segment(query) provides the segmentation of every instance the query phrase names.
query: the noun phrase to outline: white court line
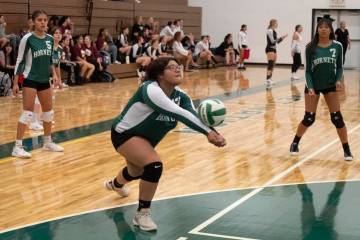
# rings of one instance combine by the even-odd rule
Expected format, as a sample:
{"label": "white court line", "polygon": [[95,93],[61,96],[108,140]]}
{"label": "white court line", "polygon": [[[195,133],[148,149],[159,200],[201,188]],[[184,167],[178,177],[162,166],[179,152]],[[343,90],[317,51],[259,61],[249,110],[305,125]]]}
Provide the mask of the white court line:
{"label": "white court line", "polygon": [[230,236],[226,235],[214,234],[201,232],[197,232],[199,233],[196,233],[196,235],[200,235],[212,237],[221,238],[228,239],[245,240],[259,240],[261,239],[247,238],[242,237]]}
{"label": "white court line", "polygon": [[[316,151],[290,167],[265,183],[263,187],[255,189],[233,203],[207,220],[190,231],[189,232],[190,234],[194,234],[203,235],[200,231],[220,218],[230,211],[232,210],[244,202],[263,190],[267,187],[273,184],[279,180],[286,176],[301,165],[312,158],[325,150],[340,140],[338,138],[325,145]],[[349,135],[354,132],[358,129],[360,128],[360,124],[359,124],[348,132],[348,136]],[[233,239],[239,239],[237,238],[230,238]],[[230,237],[232,236],[227,236]],[[238,238],[241,239],[243,238]]]}

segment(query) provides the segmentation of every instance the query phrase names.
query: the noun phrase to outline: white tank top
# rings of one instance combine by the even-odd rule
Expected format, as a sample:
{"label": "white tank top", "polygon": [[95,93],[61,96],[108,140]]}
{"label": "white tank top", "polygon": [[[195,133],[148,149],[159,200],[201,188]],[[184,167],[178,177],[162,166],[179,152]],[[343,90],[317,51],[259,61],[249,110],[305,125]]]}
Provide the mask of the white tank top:
{"label": "white tank top", "polygon": [[302,39],[301,35],[297,32],[294,33],[298,36],[298,39],[296,40],[293,39],[292,42],[291,51],[294,53],[301,53],[301,49]]}

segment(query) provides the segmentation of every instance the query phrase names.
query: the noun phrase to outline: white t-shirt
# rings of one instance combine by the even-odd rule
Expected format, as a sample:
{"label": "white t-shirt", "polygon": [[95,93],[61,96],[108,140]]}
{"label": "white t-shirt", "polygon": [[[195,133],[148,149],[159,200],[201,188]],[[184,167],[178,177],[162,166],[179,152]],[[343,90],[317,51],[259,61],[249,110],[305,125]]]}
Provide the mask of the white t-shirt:
{"label": "white t-shirt", "polygon": [[173,37],[175,33],[169,26],[167,26],[163,28],[160,32],[160,36],[166,36]]}
{"label": "white t-shirt", "polygon": [[173,46],[172,46],[174,51],[182,55],[187,56],[189,52],[184,48],[181,42],[174,41]]}
{"label": "white t-shirt", "polygon": [[301,35],[297,32],[295,32],[295,35],[299,36],[298,37],[298,39],[296,40],[292,40],[291,51],[293,53],[301,53],[301,49],[302,39]]}
{"label": "white t-shirt", "polygon": [[200,41],[196,44],[195,48],[194,55],[197,56],[202,52],[208,50],[209,50],[209,44],[202,41]]}
{"label": "white t-shirt", "polygon": [[240,31],[238,34],[238,46],[241,50],[242,46],[243,45],[244,45],[248,46],[247,33],[243,31]]}

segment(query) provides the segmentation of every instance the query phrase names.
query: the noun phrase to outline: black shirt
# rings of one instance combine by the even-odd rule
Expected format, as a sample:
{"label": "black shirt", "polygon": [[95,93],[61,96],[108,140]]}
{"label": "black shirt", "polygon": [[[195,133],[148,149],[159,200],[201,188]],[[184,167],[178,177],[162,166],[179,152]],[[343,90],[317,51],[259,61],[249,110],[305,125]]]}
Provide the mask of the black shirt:
{"label": "black shirt", "polygon": [[342,31],[339,27],[335,32],[336,38],[337,36],[337,41],[341,43],[343,47],[343,48],[347,48],[348,44],[348,41],[349,33],[347,29],[344,30],[346,31]]}

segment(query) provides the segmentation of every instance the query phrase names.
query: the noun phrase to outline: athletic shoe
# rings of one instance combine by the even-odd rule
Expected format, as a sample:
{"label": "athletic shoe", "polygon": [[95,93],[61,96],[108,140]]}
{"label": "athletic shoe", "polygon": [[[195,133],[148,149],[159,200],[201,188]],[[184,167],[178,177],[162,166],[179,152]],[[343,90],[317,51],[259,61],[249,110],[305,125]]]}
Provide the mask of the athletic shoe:
{"label": "athletic shoe", "polygon": [[353,160],[353,156],[350,151],[348,152],[344,152],[344,160],[347,161],[352,161]]}
{"label": "athletic shoe", "polygon": [[139,211],[137,211],[133,220],[133,224],[136,226],[138,226],[141,230],[146,231],[155,231],[157,230],[157,226],[154,222],[151,217],[150,210],[150,208],[144,208]]}
{"label": "athletic shoe", "polygon": [[246,67],[244,66],[239,66],[238,69],[241,70],[246,70]]}
{"label": "athletic shoe", "polygon": [[42,131],[44,129],[42,125],[37,121],[35,121],[31,123],[30,122],[29,129],[36,131]]}
{"label": "athletic shoe", "polygon": [[299,150],[298,145],[297,143],[292,143],[290,147],[290,154],[291,156],[295,156],[299,154]]}
{"label": "athletic shoe", "polygon": [[13,158],[14,157],[25,158],[29,158],[31,157],[31,153],[28,152],[24,150],[23,146],[14,146],[12,153]]}
{"label": "athletic shoe", "polygon": [[53,142],[49,142],[51,143],[45,143],[43,147],[43,150],[55,152],[63,152],[64,150],[64,148],[59,145],[58,145]]}
{"label": "athletic shoe", "polygon": [[129,196],[129,192],[128,188],[124,185],[120,188],[116,187],[114,183],[114,179],[110,180],[104,182],[104,186],[107,190],[112,191],[113,191],[117,192],[120,196],[125,197]]}

